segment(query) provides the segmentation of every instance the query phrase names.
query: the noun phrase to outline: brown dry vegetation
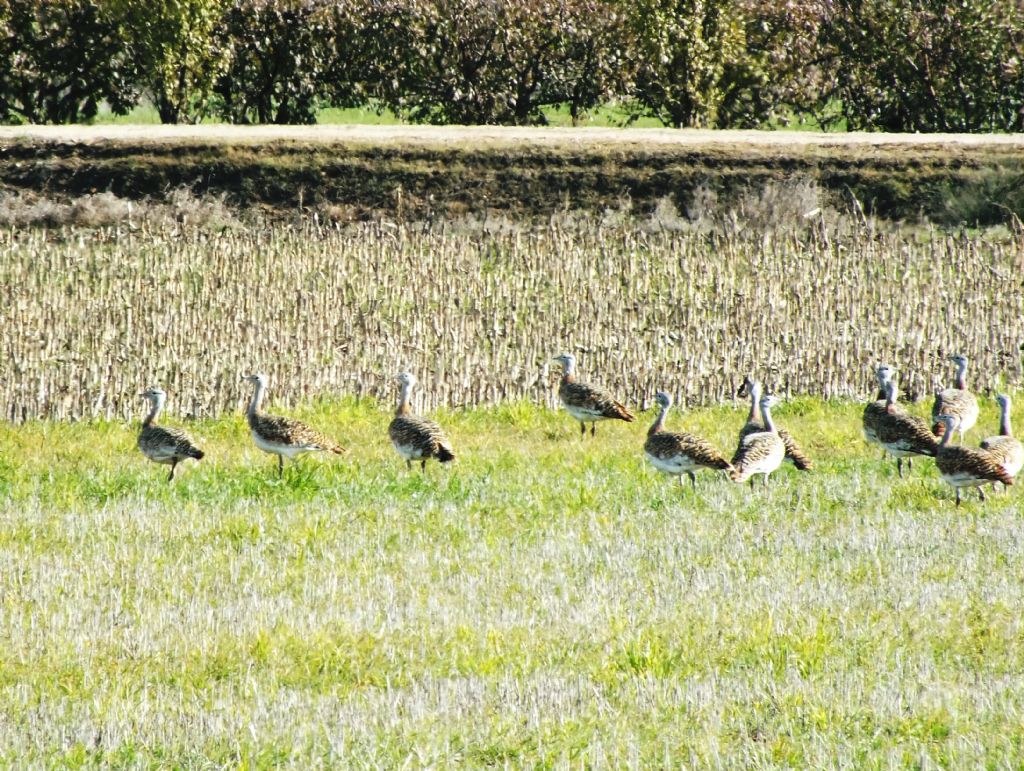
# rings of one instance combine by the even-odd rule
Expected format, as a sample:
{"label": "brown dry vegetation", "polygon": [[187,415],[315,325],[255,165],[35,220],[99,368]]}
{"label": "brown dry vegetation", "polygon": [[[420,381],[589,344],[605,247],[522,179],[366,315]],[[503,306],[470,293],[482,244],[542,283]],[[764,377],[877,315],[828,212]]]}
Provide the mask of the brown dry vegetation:
{"label": "brown dry vegetation", "polygon": [[926,219],[946,223],[1004,223],[1011,212],[1024,217],[1024,140],[1021,136],[840,134],[788,132],[710,132],[643,129],[519,129],[488,127],[328,126],[317,127],[147,126],[101,127],[24,127],[0,129],[0,189],[36,193],[55,198],[110,192],[127,199],[159,198],[184,185],[201,195],[224,195],[235,205],[289,213],[311,206],[343,206],[359,220],[380,216],[421,218],[501,211],[513,216],[545,215],[564,207],[600,211],[625,196],[641,211],[649,211],[664,197],[684,208],[697,190],[707,187],[732,202],[769,184],[808,178],[844,205],[856,198],[868,212],[887,219]]}
{"label": "brown dry vegetation", "polygon": [[722,216],[697,206],[685,220],[666,203],[648,220],[609,210],[600,218],[566,214],[531,227],[500,220],[414,225],[388,223],[209,229],[134,223],[95,229],[7,229],[0,233],[0,322],[5,330],[0,355],[9,365],[0,387],[3,414],[14,421],[36,418],[129,417],[136,409],[139,388],[153,381],[165,384],[182,413],[215,414],[238,409],[246,395],[238,376],[260,368],[272,375],[272,396],[281,402],[341,393],[390,398],[392,374],[408,366],[422,375],[426,407],[470,405],[508,399],[552,400],[551,357],[566,348],[579,352],[583,376],[604,382],[636,404],[662,386],[694,404],[729,399],[748,370],[788,393],[860,398],[869,392],[869,368],[882,359],[899,365],[904,391],[923,396],[951,378],[941,355],[963,350],[976,363],[972,379],[977,388],[1021,387],[1024,301],[1020,286],[1024,241],[1021,233],[952,236],[929,230],[889,232],[820,212],[804,219],[796,212],[814,202],[814,187],[762,196]]}

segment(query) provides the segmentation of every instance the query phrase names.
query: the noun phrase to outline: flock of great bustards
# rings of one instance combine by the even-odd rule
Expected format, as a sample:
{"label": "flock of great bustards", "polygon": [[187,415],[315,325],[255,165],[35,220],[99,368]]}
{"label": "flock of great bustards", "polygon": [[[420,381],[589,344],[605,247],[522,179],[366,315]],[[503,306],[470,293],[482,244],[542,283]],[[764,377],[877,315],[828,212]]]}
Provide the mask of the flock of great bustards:
{"label": "flock of great bustards", "polygon": [[[951,358],[957,367],[955,386],[936,393],[931,425],[900,407],[893,368],[883,365],[876,369],[879,393],[863,410],[863,428],[866,439],[897,459],[898,474],[902,477],[904,461],[911,468],[913,456],[932,456],[943,479],[954,488],[958,506],[962,487],[975,487],[984,501],[983,486],[997,481],[1009,486],[1024,464],[1024,447],[1011,433],[1009,396],[996,396],[1001,410],[1000,433],[984,440],[978,448],[962,446],[964,433],[974,426],[979,414],[977,399],[966,387],[967,358],[957,354]],[[738,484],[760,474],[765,485],[769,475],[788,459],[800,470],[810,470],[811,462],[788,432],[775,426],[770,412],[777,398],[763,393],[760,383],[748,378],[743,389],[752,402],[747,421],[740,431],[738,447],[730,461],[704,439],[689,433],[664,431],[664,422],[673,399],[660,390],[654,398],[660,409],[643,448],[647,458],[658,470],[680,476],[685,472],[695,486],[695,471],[704,468],[723,470]],[[261,450],[278,456],[278,474],[283,474],[284,459],[315,451],[345,452],[339,444],[304,423],[291,418],[264,414],[260,408],[268,385],[267,375],[255,374],[243,378],[255,386],[247,417],[253,440]],[[432,457],[443,463],[456,458],[440,425],[411,411],[410,395],[417,382],[412,373],[404,372],[397,376],[400,387],[398,406],[389,427],[390,440],[408,466],[418,460],[423,469]],[[585,436],[587,422],[594,436],[597,421],[613,419],[631,422],[636,418],[605,389],[576,380],[576,357],[566,353],[556,358],[564,370],[558,394],[565,408],[580,424],[581,436]],[[154,462],[171,465],[169,480],[173,479],[177,463],[187,458],[201,459],[204,454],[185,431],[156,424],[167,394],[156,386],[142,393],[151,403],[137,442],[140,450]],[[952,434],[959,431],[961,445],[951,445]]]}

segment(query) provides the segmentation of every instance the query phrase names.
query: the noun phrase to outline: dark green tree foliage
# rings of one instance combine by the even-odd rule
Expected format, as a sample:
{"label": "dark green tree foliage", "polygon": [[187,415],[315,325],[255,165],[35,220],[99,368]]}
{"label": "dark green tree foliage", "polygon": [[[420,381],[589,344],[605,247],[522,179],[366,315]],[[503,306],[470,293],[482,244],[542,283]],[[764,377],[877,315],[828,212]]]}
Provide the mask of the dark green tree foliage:
{"label": "dark green tree foliage", "polygon": [[6,122],[65,123],[89,120],[96,115],[100,102],[106,101],[115,112],[124,113],[130,110],[135,98],[134,82],[138,74],[121,33],[117,19],[104,4],[90,0],[0,0],[0,119]]}
{"label": "dark green tree foliage", "polygon": [[746,52],[745,15],[736,0],[623,0],[631,13],[631,23],[635,36],[636,83],[633,96],[642,110],[672,127],[711,127],[719,125],[718,115],[726,96],[725,74],[743,63]]}
{"label": "dark green tree foliage", "polygon": [[1024,130],[1024,11],[1016,0],[835,0],[828,7],[820,45],[836,59],[834,91],[829,95],[838,100],[850,129],[928,132],[1010,130]]}
{"label": "dark green tree foliage", "polygon": [[197,122],[208,113],[210,101],[216,81],[226,70],[230,51],[220,46],[215,31],[221,23],[228,5],[227,0],[107,0],[118,8],[125,27],[125,37],[130,41],[140,67],[140,85],[153,101],[163,123]]}
{"label": "dark green tree foliage", "polygon": [[331,49],[330,4],[325,0],[314,2],[307,0],[236,0],[227,11],[217,33],[219,48],[229,52],[229,62],[226,72],[218,79],[215,91],[221,99],[219,111],[226,120],[235,123],[311,124],[315,122],[317,110],[326,91],[326,72]]}

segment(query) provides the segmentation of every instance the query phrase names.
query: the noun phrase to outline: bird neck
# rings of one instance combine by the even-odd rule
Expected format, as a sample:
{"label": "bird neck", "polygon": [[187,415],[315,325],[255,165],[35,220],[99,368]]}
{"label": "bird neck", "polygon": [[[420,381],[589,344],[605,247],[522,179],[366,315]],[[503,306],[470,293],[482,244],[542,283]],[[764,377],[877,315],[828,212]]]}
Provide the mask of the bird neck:
{"label": "bird neck", "polygon": [[885,408],[887,412],[893,412],[895,407],[898,392],[896,385],[893,381],[889,381],[886,383],[885,396]]}
{"label": "bird neck", "polygon": [[659,413],[654,422],[648,430],[648,436],[652,436],[661,431],[669,408],[668,406],[661,405],[660,408]]}
{"label": "bird neck", "polygon": [[759,386],[755,385],[750,388],[751,402],[751,407],[748,416],[748,423],[761,422],[761,418],[760,399],[762,394]]}
{"label": "bird neck", "polygon": [[951,423],[947,422],[942,423],[944,430],[938,446],[941,448],[947,447],[949,445],[954,429]]}
{"label": "bird neck", "polygon": [[250,419],[254,418],[259,414],[263,398],[264,398],[265,386],[262,382],[257,382],[247,411],[247,414]]}
{"label": "bird neck", "polygon": [[966,378],[967,362],[965,361],[957,364],[957,368],[955,384],[955,387],[960,390],[966,390]]}
{"label": "bird neck", "polygon": [[1012,436],[1010,412],[1010,407],[1009,403],[1003,403],[1001,406],[1000,431],[1000,435],[1005,436]]}
{"label": "bird neck", "polygon": [[396,409],[396,416],[408,415],[411,411],[409,404],[409,401],[411,389],[411,383],[404,383],[401,387],[398,405]]}
{"label": "bird neck", "polygon": [[771,414],[771,408],[766,406],[761,409],[765,431],[773,433],[775,432],[775,428]]}
{"label": "bird neck", "polygon": [[146,428],[156,424],[160,412],[163,406],[162,400],[156,399],[152,399],[150,405],[150,409],[147,416],[143,422],[143,427]]}

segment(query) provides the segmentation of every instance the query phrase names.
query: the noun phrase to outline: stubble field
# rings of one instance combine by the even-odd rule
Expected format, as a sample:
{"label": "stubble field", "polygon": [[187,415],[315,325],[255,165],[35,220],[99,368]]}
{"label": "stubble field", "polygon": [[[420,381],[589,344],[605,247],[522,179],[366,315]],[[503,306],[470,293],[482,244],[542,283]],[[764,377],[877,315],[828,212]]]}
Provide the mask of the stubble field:
{"label": "stubble field", "polygon": [[[923,397],[951,376],[943,354],[967,352],[984,411],[970,442],[996,432],[990,389],[1020,389],[1022,238],[1013,232],[944,234],[809,216],[783,228],[736,219],[693,224],[669,212],[638,224],[609,213],[598,222],[562,217],[525,229],[505,222],[256,229],[237,223],[222,231],[147,226],[3,232],[4,422],[0,434],[0,756],[8,766],[230,767],[655,766],[779,768],[1018,767],[1024,757],[1024,560],[1018,489],[957,508],[929,460],[902,478],[860,439],[860,412],[875,362],[896,363],[904,390]],[[691,491],[644,465],[641,449],[650,410],[635,425],[605,424],[587,441],[554,402],[549,358],[564,349],[577,351],[583,376],[609,386],[641,411],[659,386],[688,406],[668,419],[731,452],[746,411],[733,397],[743,375],[752,370],[785,397],[776,415],[817,461],[813,473],[781,469],[766,489],[737,486],[708,471]],[[308,458],[276,479],[273,461],[253,447],[239,411],[248,393],[238,378],[256,368],[272,374],[270,410],[306,419],[350,448],[343,459]],[[446,425],[459,458],[454,465],[409,473],[386,440],[395,371],[417,371],[425,388],[416,405]],[[170,424],[187,426],[209,455],[171,484],[134,449],[143,388],[155,381],[171,392]]]}

